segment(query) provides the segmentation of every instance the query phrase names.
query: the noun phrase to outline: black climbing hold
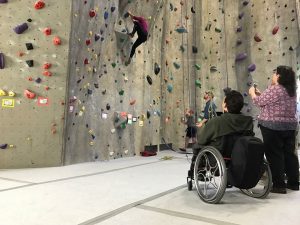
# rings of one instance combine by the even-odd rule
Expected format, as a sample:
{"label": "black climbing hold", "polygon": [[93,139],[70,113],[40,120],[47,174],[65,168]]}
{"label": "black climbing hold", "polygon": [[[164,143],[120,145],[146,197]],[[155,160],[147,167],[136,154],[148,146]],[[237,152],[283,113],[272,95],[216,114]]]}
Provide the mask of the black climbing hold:
{"label": "black climbing hold", "polygon": [[129,17],[129,13],[127,11],[124,15],[124,18],[128,18]]}
{"label": "black climbing hold", "polygon": [[99,88],[99,84],[95,83],[94,86],[95,88]]}
{"label": "black climbing hold", "polygon": [[95,139],[95,135],[91,134],[93,141]]}
{"label": "black climbing hold", "polygon": [[28,50],[33,50],[33,46],[32,43],[27,43],[25,44],[27,49]]}
{"label": "black climbing hold", "polygon": [[174,8],[171,2],[170,4],[170,9],[172,12]]}
{"label": "black climbing hold", "polygon": [[154,65],[154,72],[157,76],[159,74],[160,70],[160,68],[158,64],[156,62]]}
{"label": "black climbing hold", "polygon": [[152,85],[152,79],[148,74],[147,77],[146,77],[149,84],[150,85]]}
{"label": "black climbing hold", "polygon": [[111,8],[111,12],[114,12],[116,8],[117,7],[112,6]]}
{"label": "black climbing hold", "polygon": [[105,95],[106,93],[106,89],[102,91],[102,94]]}
{"label": "black climbing hold", "polygon": [[34,65],[34,61],[32,60],[27,60],[26,62],[29,67],[33,67]]}
{"label": "black climbing hold", "polygon": [[106,109],[109,110],[111,109],[109,108],[111,108],[109,103],[106,104]]}
{"label": "black climbing hold", "polygon": [[96,41],[98,41],[100,39],[100,35],[99,34],[95,34],[94,39]]}
{"label": "black climbing hold", "polygon": [[191,7],[191,12],[194,13],[195,13],[194,7]]}
{"label": "black climbing hold", "polygon": [[32,22],[32,19],[30,18],[26,20],[29,22]]}
{"label": "black climbing hold", "polygon": [[78,84],[82,81],[81,80],[82,79],[77,80],[77,84]]}
{"label": "black climbing hold", "polygon": [[90,96],[92,94],[92,90],[88,89],[87,92]]}
{"label": "black climbing hold", "polygon": [[151,113],[148,109],[147,111],[147,119],[149,119],[151,115]]}
{"label": "black climbing hold", "polygon": [[37,83],[41,83],[42,79],[40,78],[38,78],[34,81]]}
{"label": "black climbing hold", "polygon": [[290,51],[293,51],[293,47],[291,45],[289,48]]}
{"label": "black climbing hold", "polygon": [[5,68],[5,64],[4,55],[3,53],[0,53],[0,69],[4,69]]}
{"label": "black climbing hold", "polygon": [[198,53],[198,50],[196,46],[192,46],[192,52],[194,53]]}
{"label": "black climbing hold", "polygon": [[242,40],[238,39],[237,41],[237,45],[241,45],[242,44]]}

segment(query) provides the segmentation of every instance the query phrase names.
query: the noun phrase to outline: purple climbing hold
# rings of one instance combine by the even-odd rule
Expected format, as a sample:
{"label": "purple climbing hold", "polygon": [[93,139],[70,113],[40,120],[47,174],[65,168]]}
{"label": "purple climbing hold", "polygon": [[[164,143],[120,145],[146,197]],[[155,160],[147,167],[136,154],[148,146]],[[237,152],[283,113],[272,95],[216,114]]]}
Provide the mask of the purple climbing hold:
{"label": "purple climbing hold", "polygon": [[35,81],[37,83],[41,83],[42,81],[42,79],[38,77]]}
{"label": "purple climbing hold", "polygon": [[27,23],[22,23],[24,24],[21,24],[17,26],[14,28],[12,29],[16,32],[14,33],[21,34],[26,30],[29,28],[28,27]]}
{"label": "purple climbing hold", "polygon": [[117,7],[112,6],[111,8],[111,12],[114,12],[116,8]]}
{"label": "purple climbing hold", "polygon": [[243,18],[244,14],[244,12],[243,12],[239,14],[238,18],[241,19]]}
{"label": "purple climbing hold", "polygon": [[107,11],[104,13],[104,19],[106,20],[108,18],[109,14]]}
{"label": "purple climbing hold", "polygon": [[245,53],[241,53],[237,55],[235,61],[241,61],[247,58],[247,54]]}
{"label": "purple climbing hold", "polygon": [[5,64],[4,55],[3,53],[0,53],[0,69],[4,69],[5,68]]}
{"label": "purple climbing hold", "polygon": [[7,0],[0,0],[0,3],[7,3],[9,1]]}
{"label": "purple climbing hold", "polygon": [[242,31],[242,27],[240,26],[238,26],[236,31],[239,32],[241,32]]}
{"label": "purple climbing hold", "polygon": [[8,146],[8,144],[0,144],[0,148],[2,149],[6,149]]}
{"label": "purple climbing hold", "polygon": [[252,72],[256,70],[256,65],[254,64],[252,64],[248,66],[248,71],[251,72]]}

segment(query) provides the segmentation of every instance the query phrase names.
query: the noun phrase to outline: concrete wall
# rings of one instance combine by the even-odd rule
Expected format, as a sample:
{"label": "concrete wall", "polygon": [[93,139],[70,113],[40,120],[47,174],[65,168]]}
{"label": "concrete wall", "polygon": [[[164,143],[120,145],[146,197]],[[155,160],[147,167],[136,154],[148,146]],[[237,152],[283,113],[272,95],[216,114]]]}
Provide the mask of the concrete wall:
{"label": "concrete wall", "polygon": [[[34,10],[32,1],[10,1],[5,4],[0,4],[0,18],[8,23],[1,23],[0,44],[0,52],[4,53],[7,64],[6,68],[0,71],[0,89],[16,90],[15,108],[1,108],[1,142],[15,145],[0,152],[1,167],[45,166],[77,163],[89,161],[107,160],[139,154],[146,146],[161,144],[163,139],[177,147],[182,147],[184,143],[185,127],[180,121],[185,109],[190,108],[196,111],[198,116],[204,108],[203,94],[207,90],[213,90],[215,94],[215,101],[220,112],[224,88],[228,86],[244,93],[246,104],[243,111],[256,117],[258,110],[254,107],[247,95],[249,86],[254,81],[258,83],[259,89],[264,90],[270,82],[271,71],[278,65],[290,65],[299,73],[299,0],[234,1],[216,0],[210,1],[188,0],[177,1],[173,0],[131,0],[47,1],[44,10]],[[137,15],[142,15],[148,19],[150,28],[148,41],[139,47],[130,65],[125,66],[132,44],[136,38],[130,39],[125,30],[131,31],[133,25],[130,19],[123,16],[128,9]],[[24,88],[36,92],[38,96],[49,97],[50,106],[37,106],[37,100],[28,100],[23,97]],[[119,112],[137,118],[137,122],[125,123],[120,127],[116,127],[115,114]],[[29,29],[19,36],[11,30],[15,25],[25,22],[28,18],[32,18]],[[44,77],[42,66],[46,60],[52,63],[53,77]],[[51,41],[56,34],[62,38],[62,46],[54,46]],[[44,36],[42,29],[50,25],[53,29],[52,36]],[[24,44],[28,42],[34,43],[34,50],[26,51]],[[26,79],[31,75],[35,80],[39,75],[43,80],[41,84]],[[28,68],[24,62],[29,59],[33,59],[36,66]],[[248,55],[244,60],[236,61],[236,56],[241,53]],[[247,68],[252,64],[256,65],[255,71],[249,72]],[[21,57],[16,56],[18,51],[24,51],[25,55]],[[273,36],[272,31],[276,25],[280,28]],[[152,78],[152,85],[147,80],[147,76]],[[45,86],[50,86],[49,91],[44,90]],[[160,69],[159,73],[155,74],[156,67]],[[66,102],[62,105],[67,91]],[[68,58],[68,46],[71,51]],[[52,134],[54,128],[56,133]]]}
{"label": "concrete wall", "polygon": [[[8,0],[7,3],[0,4],[0,52],[4,54],[5,68],[0,70],[0,88],[6,92],[11,91],[15,92],[15,97],[5,96],[0,96],[0,100],[1,104],[0,109],[0,145],[4,148],[7,143],[7,148],[0,150],[0,168],[7,168],[30,167],[52,166],[61,165],[62,159],[63,133],[66,85],[69,42],[71,1],[63,1],[47,0],[44,8],[39,10],[34,9],[35,1],[29,0]],[[16,34],[13,29],[15,26],[26,22],[29,28],[21,34]],[[42,65],[47,62],[53,65],[47,70],[53,72],[51,77],[43,75],[44,70]],[[22,93],[27,89],[35,93],[36,97],[32,99],[27,99]],[[14,100],[14,107],[3,107],[1,102],[5,99]],[[38,105],[38,97],[48,98],[49,104]],[[61,38],[61,45],[56,47],[53,43],[53,39],[56,35]],[[52,30],[52,35],[46,36],[42,31],[49,26]],[[32,50],[27,50],[25,43],[30,43],[34,46]],[[29,67],[26,62],[28,60],[33,60],[33,67]]]}

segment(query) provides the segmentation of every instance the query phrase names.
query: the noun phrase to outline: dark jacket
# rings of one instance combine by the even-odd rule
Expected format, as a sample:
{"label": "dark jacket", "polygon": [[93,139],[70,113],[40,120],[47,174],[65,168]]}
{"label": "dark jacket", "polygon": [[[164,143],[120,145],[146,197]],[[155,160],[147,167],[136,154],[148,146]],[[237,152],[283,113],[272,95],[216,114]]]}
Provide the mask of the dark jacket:
{"label": "dark jacket", "polygon": [[215,117],[208,121],[205,126],[199,129],[198,132],[197,139],[198,143],[193,148],[199,148],[201,146],[210,145],[215,147],[220,150],[221,148],[221,140],[222,136],[232,133],[237,132],[245,132],[253,134],[253,120],[251,116],[247,116],[240,114],[225,113],[220,116]]}

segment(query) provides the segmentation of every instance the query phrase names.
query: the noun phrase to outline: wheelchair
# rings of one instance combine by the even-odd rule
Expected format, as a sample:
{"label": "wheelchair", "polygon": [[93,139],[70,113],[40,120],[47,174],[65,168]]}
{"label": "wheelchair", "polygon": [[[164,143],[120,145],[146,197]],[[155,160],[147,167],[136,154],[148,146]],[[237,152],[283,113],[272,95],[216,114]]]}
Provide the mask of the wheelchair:
{"label": "wheelchair", "polygon": [[[235,158],[231,158],[231,153],[236,141],[240,135],[233,134],[222,137],[222,149],[230,148],[229,152],[225,152],[221,153],[218,149],[212,146],[205,146],[197,152],[194,148],[194,154],[191,165],[191,168],[188,172],[187,182],[188,190],[191,191],[193,187],[193,181],[195,185],[200,199],[207,203],[215,204],[220,202],[220,201],[224,195],[226,188],[234,186],[240,189],[245,194],[254,198],[266,198],[271,190],[272,184],[272,177],[270,168],[264,157],[264,151],[260,154],[258,158],[250,154],[250,159],[247,160],[250,168],[245,168],[244,180],[244,184],[235,182],[235,176],[241,176],[238,171],[232,170],[235,161],[239,161]],[[264,148],[261,140],[257,138],[261,142],[254,148]],[[252,173],[251,167],[258,168]],[[247,177],[247,176],[252,180],[248,182]]]}

